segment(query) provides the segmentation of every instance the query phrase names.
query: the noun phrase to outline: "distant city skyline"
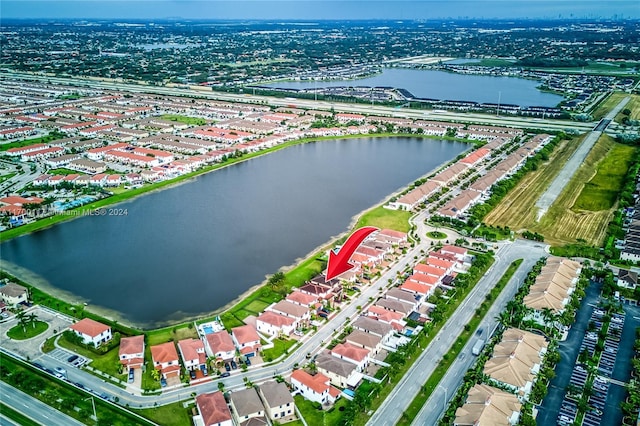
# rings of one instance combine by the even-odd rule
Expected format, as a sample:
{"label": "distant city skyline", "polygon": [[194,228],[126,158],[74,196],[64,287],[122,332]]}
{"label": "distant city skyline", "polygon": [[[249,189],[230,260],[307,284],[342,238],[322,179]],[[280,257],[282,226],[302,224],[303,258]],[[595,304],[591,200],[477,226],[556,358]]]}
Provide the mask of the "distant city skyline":
{"label": "distant city skyline", "polygon": [[640,8],[636,0],[603,1],[599,0],[510,0],[469,1],[465,0],[442,1],[420,0],[409,1],[323,0],[247,1],[211,0],[207,1],[175,0],[69,0],[65,1],[27,0],[2,0],[1,19],[127,19],[145,20],[173,18],[178,19],[230,19],[298,20],[385,19],[416,20],[453,18],[458,19],[564,19],[595,18],[635,19],[640,18]]}

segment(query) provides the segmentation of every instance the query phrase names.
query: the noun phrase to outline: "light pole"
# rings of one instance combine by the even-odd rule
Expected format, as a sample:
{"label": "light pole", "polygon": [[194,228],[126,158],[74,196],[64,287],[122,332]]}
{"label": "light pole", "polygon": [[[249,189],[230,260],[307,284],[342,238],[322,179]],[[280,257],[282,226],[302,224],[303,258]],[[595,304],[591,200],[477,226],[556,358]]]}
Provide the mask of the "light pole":
{"label": "light pole", "polygon": [[97,417],[95,405],[94,398],[95,397],[91,396],[88,398],[84,399],[84,401],[91,399],[93,411],[93,416],[94,420],[96,423],[97,425]]}
{"label": "light pole", "polygon": [[444,391],[443,410],[446,411],[447,403],[447,388],[443,386],[439,385],[437,386],[441,388],[444,390]]}
{"label": "light pole", "polygon": [[499,116],[499,111],[501,99],[501,91],[499,91],[499,95],[497,107],[496,116]]}

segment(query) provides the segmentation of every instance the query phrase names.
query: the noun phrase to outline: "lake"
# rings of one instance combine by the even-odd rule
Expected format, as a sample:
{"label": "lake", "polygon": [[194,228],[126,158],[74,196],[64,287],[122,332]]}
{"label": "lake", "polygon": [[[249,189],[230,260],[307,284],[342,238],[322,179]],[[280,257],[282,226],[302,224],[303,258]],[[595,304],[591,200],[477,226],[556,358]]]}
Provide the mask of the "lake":
{"label": "lake", "polygon": [[264,85],[285,88],[292,88],[296,89],[320,87],[351,86],[366,86],[371,87],[386,86],[406,89],[416,97],[443,100],[450,100],[471,101],[483,103],[492,103],[513,104],[523,106],[537,106],[554,107],[563,100],[562,96],[541,91],[537,87],[540,83],[533,80],[511,77],[505,77],[478,75],[467,75],[442,71],[393,68],[385,68],[382,73],[372,77],[354,80],[274,82]]}
{"label": "lake", "polygon": [[85,302],[112,318],[145,328],[173,323],[219,310],[284,266],[290,265],[336,236],[348,230],[354,216],[380,202],[392,193],[453,158],[469,147],[463,143],[430,139],[381,137],[334,140],[297,145],[203,175],[170,188],[145,195],[119,205],[128,214],[120,216],[87,216],[8,241],[0,246],[2,261],[9,270],[15,270],[16,265],[29,271],[29,280],[56,294],[60,291],[74,302]]}

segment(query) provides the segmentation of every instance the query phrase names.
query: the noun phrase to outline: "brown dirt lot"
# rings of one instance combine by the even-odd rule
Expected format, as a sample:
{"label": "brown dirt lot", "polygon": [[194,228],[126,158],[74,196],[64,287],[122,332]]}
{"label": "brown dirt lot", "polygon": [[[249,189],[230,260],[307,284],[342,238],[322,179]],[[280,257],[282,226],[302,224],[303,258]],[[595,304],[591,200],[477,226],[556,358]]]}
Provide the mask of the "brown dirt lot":
{"label": "brown dirt lot", "polygon": [[582,165],[578,169],[569,183],[564,189],[540,222],[536,222],[537,210],[534,204],[562,167],[567,159],[575,149],[582,136],[558,147],[549,162],[525,177],[485,219],[486,224],[497,226],[508,226],[516,231],[525,229],[545,235],[545,241],[553,245],[561,245],[575,242],[580,238],[589,244],[600,245],[605,235],[608,223],[614,213],[614,209],[593,212],[589,211],[572,211],[571,209],[585,184],[595,175],[598,163],[609,151],[614,144],[610,137],[599,138]]}

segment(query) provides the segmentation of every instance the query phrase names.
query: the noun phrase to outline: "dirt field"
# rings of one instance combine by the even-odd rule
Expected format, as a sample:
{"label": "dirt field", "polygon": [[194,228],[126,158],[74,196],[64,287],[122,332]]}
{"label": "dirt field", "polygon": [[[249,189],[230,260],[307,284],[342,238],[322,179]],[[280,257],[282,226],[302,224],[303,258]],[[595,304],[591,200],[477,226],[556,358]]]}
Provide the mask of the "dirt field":
{"label": "dirt field", "polygon": [[576,173],[546,214],[541,218],[540,223],[536,222],[536,210],[534,206],[536,201],[559,171],[566,160],[575,149],[578,139],[559,146],[551,160],[538,170],[530,174],[512,191],[505,198],[485,219],[486,224],[497,226],[508,226],[514,230],[528,230],[543,234],[546,241],[554,245],[559,245],[576,242],[579,238],[590,244],[600,245],[605,235],[607,226],[613,214],[613,209],[598,211],[571,210],[586,182],[590,181],[596,173],[598,162],[608,154],[615,143],[609,136],[600,138]]}
{"label": "dirt field", "polygon": [[623,100],[628,94],[621,92],[614,92],[602,102],[599,105],[591,114],[595,120],[600,120],[611,110]]}
{"label": "dirt field", "polygon": [[[629,118],[633,120],[640,120],[640,95],[627,95],[632,97],[629,102],[624,108],[631,110],[631,114],[630,114]],[[616,122],[620,123],[625,116],[621,111],[615,118]]]}

